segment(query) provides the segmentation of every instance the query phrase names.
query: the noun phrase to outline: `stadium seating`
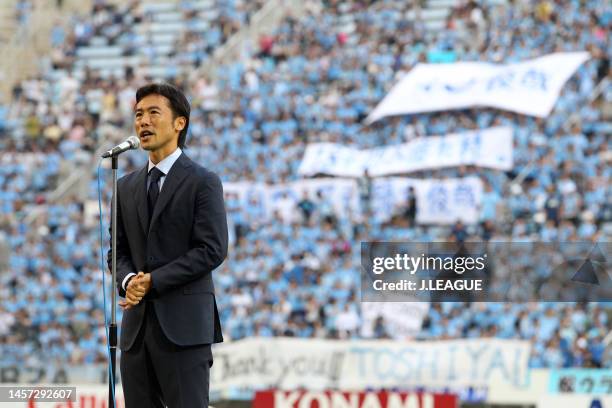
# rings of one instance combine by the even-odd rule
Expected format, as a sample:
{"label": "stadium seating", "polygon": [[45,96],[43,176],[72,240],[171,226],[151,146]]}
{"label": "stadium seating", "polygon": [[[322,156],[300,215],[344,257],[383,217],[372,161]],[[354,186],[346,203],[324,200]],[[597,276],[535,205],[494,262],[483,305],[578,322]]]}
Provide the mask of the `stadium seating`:
{"label": "stadium seating", "polygon": [[[551,3],[552,13],[541,15],[515,2],[479,1],[482,17],[453,0],[431,0],[417,13],[412,2],[393,1],[309,3],[309,11],[302,17],[287,16],[268,43],[247,58],[219,68],[216,81],[182,74],[177,61],[195,69],[254,13],[261,2],[230,2],[235,8],[212,1],[195,1],[130,8],[120,23],[106,23],[127,10],[111,10],[106,18],[93,18],[94,24],[75,21],[74,43],[44,75],[17,86],[12,103],[0,110],[3,152],[0,172],[2,231],[11,249],[8,269],[0,274],[0,353],[16,361],[89,363],[105,361],[97,224],[88,221],[84,203],[97,203],[96,184],[91,183],[88,201],[67,197],[62,202],[46,204],[46,195],[58,185],[62,161],[93,153],[104,125],[130,130],[133,91],[149,77],[175,81],[187,90],[193,106],[187,154],[220,174],[224,182],[284,183],[301,179],[297,171],[306,143],[326,141],[366,148],[403,143],[415,136],[437,135],[497,125],[512,126],[515,139],[515,170],[507,173],[472,167],[418,172],[410,177],[430,178],[475,175],[487,183],[479,224],[466,226],[468,238],[479,239],[486,234],[502,239],[610,241],[612,219],[609,155],[610,118],[602,116],[602,105],[612,102],[609,88],[592,102],[597,85],[610,75],[607,66],[612,50],[601,35],[610,25],[610,14],[596,1]],[[264,222],[256,198],[246,206],[226,196],[232,247],[227,261],[213,274],[225,337],[274,336],[364,338],[359,298],[360,240],[446,240],[454,233],[445,226],[413,225],[400,216],[359,220],[348,214],[337,213],[322,194],[288,211],[279,200],[275,217]],[[389,119],[368,128],[362,121],[401,75],[418,62],[437,59],[512,62],[553,52],[598,48],[600,57],[587,62],[564,88],[553,113],[545,121],[490,109],[444,112]],[[521,338],[533,341],[531,367],[575,367],[612,366],[604,355],[603,339],[610,325],[610,306],[595,303],[463,304],[432,304],[417,340],[482,337]],[[38,206],[47,211],[34,225],[25,224],[26,210]],[[126,156],[124,173],[144,164],[143,154]],[[371,335],[382,338],[394,336],[381,320]],[[559,212],[547,211],[546,202],[553,198],[559,200]],[[110,199],[107,185],[103,198]],[[306,217],[304,207],[313,208]],[[74,106],[77,114],[65,111]]]}

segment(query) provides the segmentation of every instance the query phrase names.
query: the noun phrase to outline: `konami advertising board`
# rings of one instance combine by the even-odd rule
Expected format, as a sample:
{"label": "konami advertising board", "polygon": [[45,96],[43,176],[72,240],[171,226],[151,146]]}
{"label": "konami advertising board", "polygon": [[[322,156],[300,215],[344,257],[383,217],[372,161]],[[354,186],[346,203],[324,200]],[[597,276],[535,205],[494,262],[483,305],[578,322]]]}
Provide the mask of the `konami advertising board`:
{"label": "konami advertising board", "polygon": [[371,392],[356,391],[352,392],[334,391],[321,391],[317,392],[305,391],[293,391],[269,390],[257,392],[253,402],[253,408],[459,408],[458,401],[456,395],[446,394],[416,393],[400,392],[389,392],[385,391]]}

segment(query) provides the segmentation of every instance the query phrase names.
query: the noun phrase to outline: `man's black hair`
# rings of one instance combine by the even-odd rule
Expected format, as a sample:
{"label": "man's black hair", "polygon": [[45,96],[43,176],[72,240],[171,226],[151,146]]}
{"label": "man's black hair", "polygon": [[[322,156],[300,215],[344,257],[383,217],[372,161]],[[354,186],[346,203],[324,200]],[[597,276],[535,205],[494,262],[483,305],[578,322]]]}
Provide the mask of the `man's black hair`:
{"label": "man's black hair", "polygon": [[136,93],[136,103],[138,103],[147,96],[152,95],[161,95],[168,99],[170,107],[173,113],[173,119],[182,116],[186,118],[186,124],[179,134],[178,143],[178,147],[183,149],[185,145],[189,123],[190,111],[190,105],[184,93],[177,87],[168,83],[151,83],[139,88]]}

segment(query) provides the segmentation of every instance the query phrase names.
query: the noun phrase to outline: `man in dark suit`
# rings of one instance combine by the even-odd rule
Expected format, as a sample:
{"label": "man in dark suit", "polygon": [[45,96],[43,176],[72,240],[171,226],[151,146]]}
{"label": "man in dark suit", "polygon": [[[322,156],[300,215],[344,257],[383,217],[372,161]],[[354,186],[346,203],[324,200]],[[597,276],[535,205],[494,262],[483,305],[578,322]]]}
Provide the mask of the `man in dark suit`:
{"label": "man in dark suit", "polygon": [[[168,84],[149,84],[136,92],[135,128],[143,149],[150,153],[147,166],[118,180],[117,231],[117,285],[120,296],[126,297],[118,303],[124,309],[120,340],[121,358],[120,367],[126,407],[206,407],[208,403],[209,372],[212,361],[211,344],[223,341],[211,274],[227,256],[227,226],[221,181],[217,175],[193,162],[182,152],[189,122],[190,106],[184,94],[177,88]],[[111,251],[107,258],[110,266]]]}

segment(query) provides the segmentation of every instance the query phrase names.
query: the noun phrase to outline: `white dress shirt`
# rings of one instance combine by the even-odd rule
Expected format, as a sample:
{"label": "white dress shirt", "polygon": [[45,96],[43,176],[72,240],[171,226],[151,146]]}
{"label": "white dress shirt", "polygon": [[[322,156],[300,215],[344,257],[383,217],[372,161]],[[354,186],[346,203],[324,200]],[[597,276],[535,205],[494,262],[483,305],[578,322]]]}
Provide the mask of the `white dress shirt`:
{"label": "white dress shirt", "polygon": [[161,193],[166,176],[169,172],[172,167],[183,151],[179,147],[176,150],[161,161],[156,165],[149,159],[148,162],[148,171],[147,186],[149,186],[150,173],[153,167],[157,167],[163,174],[159,181],[159,189]]}

